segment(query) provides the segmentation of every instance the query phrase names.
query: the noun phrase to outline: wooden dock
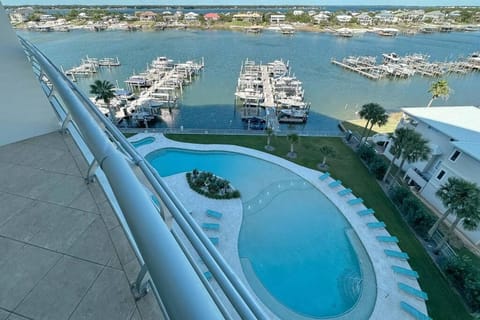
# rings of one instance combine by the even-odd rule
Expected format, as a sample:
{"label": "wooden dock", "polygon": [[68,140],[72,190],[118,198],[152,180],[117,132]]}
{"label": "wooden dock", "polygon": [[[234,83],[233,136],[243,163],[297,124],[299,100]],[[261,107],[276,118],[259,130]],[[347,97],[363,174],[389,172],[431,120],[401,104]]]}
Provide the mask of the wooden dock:
{"label": "wooden dock", "polygon": [[331,62],[336,65],[338,65],[344,68],[358,73],[371,79],[376,80],[383,78],[380,75],[367,72],[361,69],[363,69],[363,68],[352,66],[345,64],[332,58]]}
{"label": "wooden dock", "polygon": [[394,53],[383,53],[383,60],[381,64],[376,64],[376,57],[362,56],[351,56],[343,58],[341,62],[332,57],[331,62],[346,69],[360,74],[370,79],[377,80],[385,77],[394,78],[406,78],[417,75],[432,77],[438,77],[449,73],[466,74],[470,72],[480,71],[480,60],[478,60],[479,53],[472,53],[469,58],[465,59],[462,58],[456,61],[434,62],[429,62],[429,55],[419,54],[400,56]]}

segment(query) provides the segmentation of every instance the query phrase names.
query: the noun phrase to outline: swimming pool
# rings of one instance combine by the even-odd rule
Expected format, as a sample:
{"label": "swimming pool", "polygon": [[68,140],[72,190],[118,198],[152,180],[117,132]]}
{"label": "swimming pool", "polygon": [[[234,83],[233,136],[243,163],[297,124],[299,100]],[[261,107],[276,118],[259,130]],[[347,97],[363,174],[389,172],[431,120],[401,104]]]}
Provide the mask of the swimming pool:
{"label": "swimming pool", "polygon": [[285,316],[286,310],[307,317],[321,318],[342,315],[354,307],[362,294],[365,276],[361,270],[357,254],[352,245],[351,234],[351,227],[335,206],[316,188],[289,170],[269,162],[250,156],[228,152],[203,152],[174,149],[163,149],[150,153],[146,158],[158,171],[161,176],[167,176],[195,169],[210,171],[229,180],[242,193],[243,219],[239,237],[238,250],[243,270],[248,282],[262,302],[281,318],[291,319],[291,316]]}
{"label": "swimming pool", "polygon": [[155,138],[153,137],[148,137],[135,141],[134,141],[130,143],[136,148],[140,147],[141,146],[153,143],[155,140]]}

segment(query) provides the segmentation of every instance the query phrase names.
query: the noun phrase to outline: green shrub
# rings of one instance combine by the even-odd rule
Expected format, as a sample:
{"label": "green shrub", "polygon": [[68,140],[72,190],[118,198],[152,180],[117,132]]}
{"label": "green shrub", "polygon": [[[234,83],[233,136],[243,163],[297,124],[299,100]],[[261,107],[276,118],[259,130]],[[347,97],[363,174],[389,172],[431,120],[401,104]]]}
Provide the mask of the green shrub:
{"label": "green shrub", "polygon": [[390,197],[394,203],[395,204],[399,207],[400,207],[403,201],[411,192],[408,188],[401,186],[397,186],[391,189],[390,190]]}
{"label": "green shrub", "polygon": [[190,188],[200,194],[213,199],[227,199],[240,198],[240,192],[232,188],[227,180],[222,179],[216,176],[209,172],[201,172],[195,169],[191,172],[186,173],[186,178]]}
{"label": "green shrub", "polygon": [[458,257],[451,258],[447,260],[443,267],[444,271],[447,276],[464,297],[467,303],[473,312],[480,312],[480,270],[471,263],[471,259],[467,256],[456,256]]}
{"label": "green shrub", "polygon": [[375,158],[376,154],[375,150],[371,146],[364,144],[357,150],[357,152],[360,158],[366,162],[368,164],[370,164],[373,160]]}
{"label": "green shrub", "polygon": [[373,173],[375,177],[379,180],[383,178],[387,170],[388,166],[388,162],[382,157],[375,155],[374,157],[369,164],[369,169],[371,173]]}
{"label": "green shrub", "polygon": [[402,186],[398,186],[390,189],[390,196],[392,200],[397,206],[400,212],[405,218],[409,224],[416,232],[419,236],[424,237],[426,236],[428,231],[434,223],[436,219],[429,213],[422,202],[418,198],[414,196],[408,188]]}

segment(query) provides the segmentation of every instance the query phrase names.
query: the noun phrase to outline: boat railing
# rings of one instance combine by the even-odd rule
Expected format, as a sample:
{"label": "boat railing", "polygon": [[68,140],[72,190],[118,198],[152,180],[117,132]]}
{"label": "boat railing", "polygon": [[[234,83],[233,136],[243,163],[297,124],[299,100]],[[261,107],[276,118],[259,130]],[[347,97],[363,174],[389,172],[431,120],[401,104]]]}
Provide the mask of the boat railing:
{"label": "boat railing", "polygon": [[[191,216],[155,170],[143,158],[109,119],[104,116],[98,109],[48,58],[29,42],[19,37],[24,49],[43,88],[62,125],[62,130],[70,134],[88,163],[87,181],[92,182],[96,180],[103,189],[134,251],[141,268],[136,280],[132,285],[132,290],[135,296],[140,298],[148,292],[150,287],[158,300],[164,319],[230,319],[234,318],[249,319],[266,319],[264,312],[254,297],[241,282]],[[221,291],[214,291],[194,258],[181,239],[180,232],[188,239],[188,246],[192,247],[213,276]],[[174,231],[165,221],[170,214],[181,231]],[[149,189],[139,181],[148,181]]]}

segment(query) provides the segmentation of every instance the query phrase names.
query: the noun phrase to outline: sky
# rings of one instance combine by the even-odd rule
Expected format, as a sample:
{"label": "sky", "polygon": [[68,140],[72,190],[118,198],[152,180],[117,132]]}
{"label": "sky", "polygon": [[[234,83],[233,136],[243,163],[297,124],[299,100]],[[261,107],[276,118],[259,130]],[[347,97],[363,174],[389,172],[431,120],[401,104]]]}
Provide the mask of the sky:
{"label": "sky", "polygon": [[259,0],[181,0],[0,0],[3,5],[24,5],[28,4],[35,5],[71,5],[75,4],[84,5],[170,5],[174,6],[181,5],[311,5],[315,6],[334,5],[344,6],[359,5],[381,5],[404,6],[420,6],[424,7],[429,6],[480,6],[480,0],[405,0],[401,1],[395,0]]}

